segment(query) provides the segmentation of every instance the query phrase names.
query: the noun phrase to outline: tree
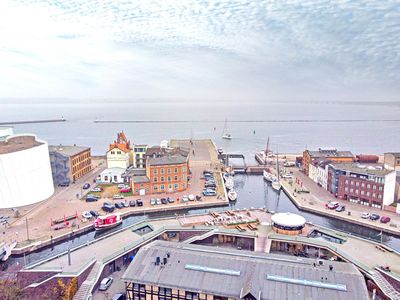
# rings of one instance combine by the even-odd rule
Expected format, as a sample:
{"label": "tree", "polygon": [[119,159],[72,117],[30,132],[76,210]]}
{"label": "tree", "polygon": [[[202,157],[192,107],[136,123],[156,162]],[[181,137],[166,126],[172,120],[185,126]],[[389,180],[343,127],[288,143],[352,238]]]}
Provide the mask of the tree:
{"label": "tree", "polygon": [[23,290],[20,286],[17,280],[14,280],[7,279],[3,280],[0,280],[0,299],[7,300],[19,300],[23,298],[24,296],[24,292]]}

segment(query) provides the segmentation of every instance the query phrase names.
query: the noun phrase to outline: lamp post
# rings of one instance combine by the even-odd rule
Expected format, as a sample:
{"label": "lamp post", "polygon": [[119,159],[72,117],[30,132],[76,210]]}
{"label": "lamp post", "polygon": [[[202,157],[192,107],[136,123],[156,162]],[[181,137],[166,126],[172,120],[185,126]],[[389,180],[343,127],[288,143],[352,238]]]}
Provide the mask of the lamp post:
{"label": "lamp post", "polygon": [[27,241],[29,241],[30,240],[29,233],[28,219],[26,216],[26,227],[27,237]]}

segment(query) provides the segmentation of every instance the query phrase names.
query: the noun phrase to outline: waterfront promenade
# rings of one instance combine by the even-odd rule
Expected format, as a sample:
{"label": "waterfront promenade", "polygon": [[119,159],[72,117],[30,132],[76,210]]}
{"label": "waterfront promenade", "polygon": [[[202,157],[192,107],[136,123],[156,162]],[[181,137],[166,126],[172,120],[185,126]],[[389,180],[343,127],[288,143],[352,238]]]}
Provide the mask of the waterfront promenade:
{"label": "waterfront promenade", "polygon": [[[281,179],[282,188],[295,205],[300,209],[306,211],[342,220],[385,232],[395,235],[400,236],[400,216],[394,213],[370,207],[368,207],[335,198],[332,194],[320,187],[297,168],[293,167],[291,168],[287,168],[287,170],[293,173],[293,179]],[[386,224],[381,223],[379,221],[373,221],[369,219],[362,219],[360,215],[364,212],[375,213],[381,216],[383,215],[391,217],[391,222]],[[346,206],[346,211],[342,212],[338,212],[326,208],[325,205],[328,201],[336,201]],[[302,188],[296,183],[296,179],[300,180],[302,184],[310,193],[300,193],[294,191]]]}

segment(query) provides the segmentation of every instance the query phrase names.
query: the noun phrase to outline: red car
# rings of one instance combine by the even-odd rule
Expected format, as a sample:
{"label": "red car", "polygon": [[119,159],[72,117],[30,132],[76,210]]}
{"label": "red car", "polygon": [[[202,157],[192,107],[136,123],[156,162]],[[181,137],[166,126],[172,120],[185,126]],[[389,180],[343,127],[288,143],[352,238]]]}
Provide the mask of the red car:
{"label": "red car", "polygon": [[326,208],[331,209],[335,209],[339,206],[339,202],[333,201],[331,201],[325,204]]}
{"label": "red car", "polygon": [[121,189],[120,192],[121,193],[128,193],[132,190],[129,188],[123,188],[125,189]]}
{"label": "red car", "polygon": [[390,217],[386,216],[382,216],[380,219],[381,224],[382,223],[386,223],[390,222],[391,218],[390,220]]}

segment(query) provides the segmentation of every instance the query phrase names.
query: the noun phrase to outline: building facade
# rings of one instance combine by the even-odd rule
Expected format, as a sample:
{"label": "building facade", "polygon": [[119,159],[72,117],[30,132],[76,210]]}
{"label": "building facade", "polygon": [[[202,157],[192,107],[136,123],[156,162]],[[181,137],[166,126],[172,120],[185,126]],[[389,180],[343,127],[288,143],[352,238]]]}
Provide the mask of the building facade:
{"label": "building facade", "polygon": [[52,172],[54,183],[58,185],[64,185],[69,184],[74,182],[78,179],[89,173],[92,169],[91,158],[91,149],[88,147],[58,145],[60,146],[50,146],[49,151],[51,163]]}
{"label": "building facade", "polygon": [[384,169],[383,166],[377,165],[368,165],[370,166],[355,164],[331,164],[331,174],[334,174],[334,179],[337,183],[337,191],[336,196],[341,199],[356,203],[381,209],[392,204],[395,199],[396,173],[394,171]]}
{"label": "building facade", "polygon": [[107,168],[122,168],[126,169],[130,166],[135,165],[135,160],[134,151],[129,140],[128,141],[125,134],[123,131],[117,134],[117,138],[113,143],[109,145],[109,149],[106,154],[107,162]]}
{"label": "building facade", "polygon": [[136,168],[142,168],[140,169],[146,168],[146,160],[145,156],[147,149],[147,145],[135,145],[134,148],[134,157],[135,155],[134,166]]}
{"label": "building facade", "polygon": [[104,170],[100,173],[99,178],[98,178],[100,182],[98,182],[104,184],[108,183],[112,183],[115,184],[124,183],[125,181],[123,175],[125,172],[125,168],[121,168],[116,167],[112,168],[108,168]]}
{"label": "building facade", "polygon": [[336,149],[325,149],[319,148],[318,151],[314,151],[306,150],[303,153],[303,157],[302,161],[303,169],[306,175],[309,176],[309,169],[310,165],[314,159],[321,159],[328,160],[334,162],[353,162],[354,160],[354,155],[349,151],[339,151]]}
{"label": "building facade", "polygon": [[385,153],[384,156],[384,165],[386,169],[394,170],[399,173],[400,173],[400,152],[394,153],[396,152],[391,152],[389,153]]}
{"label": "building facade", "polygon": [[48,144],[44,141],[39,140],[33,135],[9,135],[4,141],[0,141],[0,208],[10,208],[28,205],[42,201],[50,197],[54,192],[54,188],[50,162]]}

